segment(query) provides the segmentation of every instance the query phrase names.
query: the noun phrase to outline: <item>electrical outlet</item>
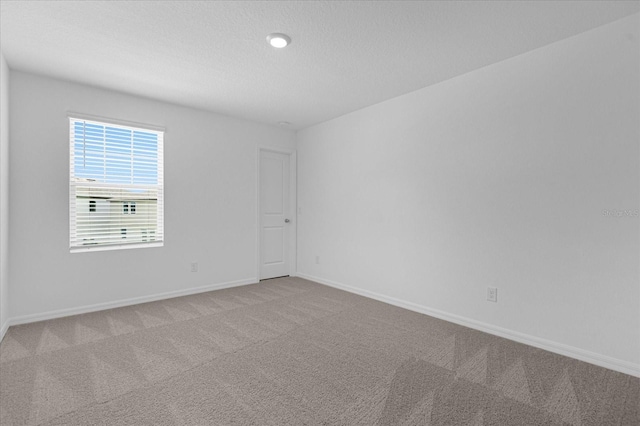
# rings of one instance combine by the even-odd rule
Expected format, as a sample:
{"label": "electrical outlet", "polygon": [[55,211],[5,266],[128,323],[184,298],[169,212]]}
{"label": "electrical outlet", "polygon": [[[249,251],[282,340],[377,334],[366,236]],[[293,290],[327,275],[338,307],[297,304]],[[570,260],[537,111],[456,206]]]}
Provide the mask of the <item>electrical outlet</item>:
{"label": "electrical outlet", "polygon": [[320,263],[320,257],[316,255],[315,263],[318,264]]}
{"label": "electrical outlet", "polygon": [[198,263],[196,262],[192,262],[191,265],[191,272],[198,272]]}
{"label": "electrical outlet", "polygon": [[488,287],[487,290],[487,300],[493,302],[497,302],[497,295],[498,289],[493,287]]}

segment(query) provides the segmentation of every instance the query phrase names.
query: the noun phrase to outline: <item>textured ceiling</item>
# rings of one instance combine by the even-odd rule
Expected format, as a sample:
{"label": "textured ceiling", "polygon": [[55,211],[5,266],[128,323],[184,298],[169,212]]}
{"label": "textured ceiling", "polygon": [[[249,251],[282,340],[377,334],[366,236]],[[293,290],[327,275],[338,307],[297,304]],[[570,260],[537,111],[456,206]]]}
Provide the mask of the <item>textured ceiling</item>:
{"label": "textured ceiling", "polygon": [[[640,3],[607,1],[404,2],[290,1],[285,2],[123,1],[2,1],[0,5],[1,48],[10,68],[41,74],[189,106],[274,125],[281,121],[291,122],[291,128],[300,129],[514,56],[579,33],[640,11]],[[278,51],[266,44],[265,37],[271,32],[284,32],[292,37],[292,45]]]}

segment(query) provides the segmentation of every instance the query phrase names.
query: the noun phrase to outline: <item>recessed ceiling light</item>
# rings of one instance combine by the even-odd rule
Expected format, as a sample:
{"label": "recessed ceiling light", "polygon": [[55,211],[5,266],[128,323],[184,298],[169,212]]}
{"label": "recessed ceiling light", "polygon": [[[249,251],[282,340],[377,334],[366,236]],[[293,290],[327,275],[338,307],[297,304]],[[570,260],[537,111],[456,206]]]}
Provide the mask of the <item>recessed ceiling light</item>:
{"label": "recessed ceiling light", "polygon": [[278,122],[278,125],[282,127],[286,127],[291,125],[291,123],[286,121],[282,121]]}
{"label": "recessed ceiling light", "polygon": [[287,46],[287,45],[291,43],[291,38],[285,34],[279,33],[272,33],[267,36],[267,42],[272,46],[276,48],[283,48]]}

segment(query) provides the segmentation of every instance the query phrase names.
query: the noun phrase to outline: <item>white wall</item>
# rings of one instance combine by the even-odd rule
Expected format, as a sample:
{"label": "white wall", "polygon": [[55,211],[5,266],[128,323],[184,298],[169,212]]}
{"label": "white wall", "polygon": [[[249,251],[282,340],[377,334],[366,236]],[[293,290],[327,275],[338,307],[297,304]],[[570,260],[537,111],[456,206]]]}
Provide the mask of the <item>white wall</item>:
{"label": "white wall", "polygon": [[4,57],[0,52],[0,339],[1,341],[8,326],[9,311],[8,298],[8,244],[9,238],[8,214],[9,180],[9,69]]}
{"label": "white wall", "polygon": [[[396,299],[398,303],[532,342],[551,344],[555,350],[609,363],[640,375],[640,278],[639,274],[640,142],[640,76],[638,14],[594,30],[298,132],[298,236],[298,274],[367,294]],[[485,301],[487,286],[499,287],[499,303]],[[605,217],[604,210],[633,210],[632,217]]]}
{"label": "white wall", "polygon": [[[11,227],[10,256],[11,322],[40,318],[46,313],[134,298],[192,289],[208,285],[256,281],[256,170],[258,145],[294,148],[296,135],[291,131],[230,118],[215,114],[15,71],[11,75],[11,160],[10,201]],[[155,248],[69,254],[68,184],[69,166],[68,111],[165,127],[165,243],[163,248]],[[199,262],[199,272],[190,273],[191,261]]]}

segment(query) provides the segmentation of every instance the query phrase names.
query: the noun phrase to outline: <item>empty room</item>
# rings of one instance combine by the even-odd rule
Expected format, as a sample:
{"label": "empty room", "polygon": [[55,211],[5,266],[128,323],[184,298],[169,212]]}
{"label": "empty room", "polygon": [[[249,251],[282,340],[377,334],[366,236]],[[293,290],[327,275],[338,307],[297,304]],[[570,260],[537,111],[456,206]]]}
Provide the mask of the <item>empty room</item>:
{"label": "empty room", "polygon": [[640,426],[640,1],[24,1],[0,0],[0,425],[470,425]]}

